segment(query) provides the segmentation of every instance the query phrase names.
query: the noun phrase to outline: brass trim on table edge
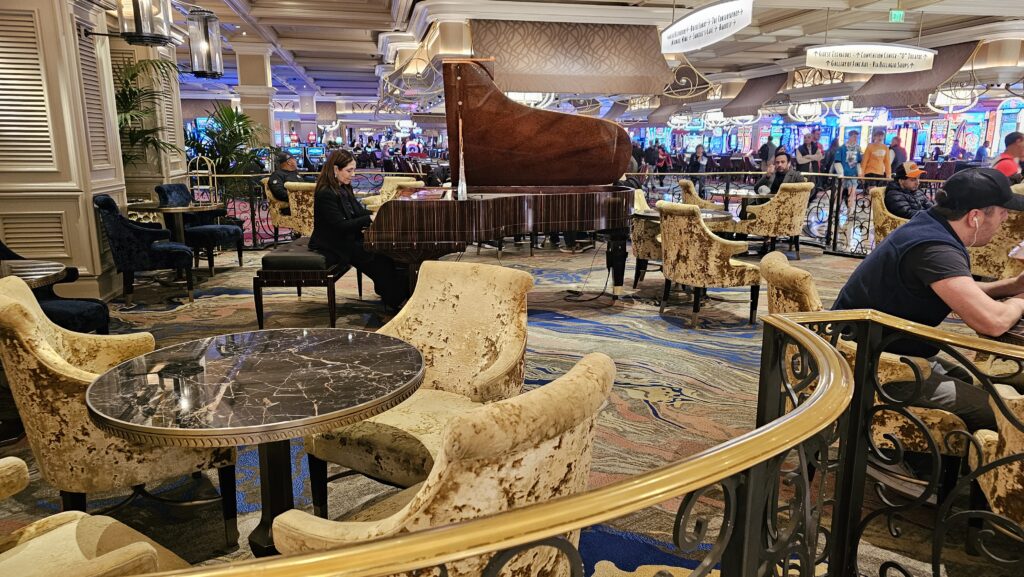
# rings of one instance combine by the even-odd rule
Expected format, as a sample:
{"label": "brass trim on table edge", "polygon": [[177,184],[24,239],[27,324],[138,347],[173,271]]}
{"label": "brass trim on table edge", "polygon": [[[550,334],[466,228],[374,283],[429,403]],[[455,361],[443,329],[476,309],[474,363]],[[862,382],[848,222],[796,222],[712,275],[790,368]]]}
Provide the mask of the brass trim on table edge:
{"label": "brass trim on table edge", "polygon": [[532,542],[610,520],[713,484],[789,450],[833,423],[845,412],[853,394],[853,379],[851,369],[839,352],[817,335],[785,316],[769,315],[762,320],[787,334],[816,360],[819,371],[818,385],[805,402],[786,415],[766,425],[680,461],[643,474],[582,493],[471,521],[383,538],[337,549],[300,555],[249,560],[218,566],[206,566],[158,574],[163,576],[180,575],[211,577],[291,577],[304,576],[378,577],[436,565]]}
{"label": "brass trim on table edge", "polygon": [[[26,284],[29,288],[34,289],[49,286],[58,283],[67,277],[67,268],[65,267],[61,270],[39,278],[27,279],[20,277]],[[19,275],[13,274],[9,276],[17,276]]]}
{"label": "brass trim on table edge", "polygon": [[411,397],[423,382],[424,371],[422,367],[416,378],[401,388],[369,404],[325,415],[270,425],[247,427],[234,433],[217,433],[227,429],[177,429],[139,426],[112,419],[100,414],[89,407],[88,413],[93,423],[102,430],[129,441],[167,446],[202,448],[231,447],[287,440],[331,431],[338,428],[357,423],[394,407]]}

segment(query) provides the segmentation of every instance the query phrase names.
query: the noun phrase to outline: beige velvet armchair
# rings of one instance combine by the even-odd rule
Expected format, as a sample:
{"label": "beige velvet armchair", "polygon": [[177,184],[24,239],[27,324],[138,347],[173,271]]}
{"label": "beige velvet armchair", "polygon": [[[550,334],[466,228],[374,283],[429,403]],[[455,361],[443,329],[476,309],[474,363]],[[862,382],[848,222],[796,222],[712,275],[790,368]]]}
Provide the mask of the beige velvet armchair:
{"label": "beige velvet armchair", "polygon": [[[56,575],[73,575],[77,577],[117,577],[188,568],[188,563],[143,535],[109,517],[89,515],[79,511],[67,511],[38,520],[7,535],[0,535],[0,575],[23,577],[52,577]],[[23,461],[14,457],[0,458],[0,499],[6,499],[26,487],[29,481],[28,469]]]}
{"label": "beige velvet armchair", "polygon": [[673,282],[693,287],[693,309],[692,320],[695,327],[702,300],[708,287],[751,287],[750,323],[755,324],[761,276],[757,266],[734,259],[733,255],[747,252],[746,242],[724,240],[709,230],[701,216],[701,209],[696,206],[659,201],[656,206],[661,215],[664,288],[660,311],[664,312]]}
{"label": "beige velvet armchair", "polygon": [[[1019,259],[1009,257],[1009,252],[1017,245],[1024,240],[1024,213],[1017,211],[1010,211],[1009,216],[988,244],[983,246],[969,248],[971,267],[971,272],[977,276],[995,279],[1001,279],[1019,275],[1024,269],[1024,262]],[[1018,194],[1024,194],[1024,184],[1013,186],[1013,191]]]}
{"label": "beige velvet armchair", "polygon": [[370,210],[376,212],[383,203],[393,199],[397,195],[399,183],[414,183],[419,182],[418,186],[423,186],[423,183],[418,181],[415,177],[385,176],[379,191],[377,195],[368,196],[362,199],[363,204]]}
{"label": "beige velvet armchair", "polygon": [[[443,434],[438,457],[424,482],[339,522],[322,519],[295,509],[276,517],[273,528],[276,547],[285,554],[324,550],[495,514],[578,493],[587,488],[595,423],[599,410],[608,397],[615,375],[615,366],[609,357],[599,353],[587,355],[562,377],[516,397],[486,405],[451,417]],[[567,565],[558,554],[546,547],[524,552],[507,566],[508,574],[550,577],[569,575]],[[493,553],[451,563],[446,567],[452,577],[479,576]],[[578,542],[578,532],[571,533],[572,543]]]}
{"label": "beige velvet armchair", "polygon": [[[660,232],[660,223],[645,218],[633,217],[631,221],[630,235],[633,255],[636,260],[633,288],[637,288],[639,282],[644,279],[649,261],[660,261],[662,257],[661,243],[658,239]],[[652,210],[648,204],[643,190],[638,189],[634,190],[634,212],[644,212]]]}
{"label": "beige velvet armchair", "polygon": [[452,418],[482,404],[512,397],[522,390],[525,369],[527,295],[534,282],[528,273],[494,265],[429,261],[421,266],[415,291],[401,312],[378,331],[413,343],[424,357],[425,373],[420,389],[395,408],[356,424],[306,438],[314,505],[326,514],[326,462],[336,463],[363,474],[399,486],[407,487],[423,480],[431,469],[439,449],[444,426]]}
{"label": "beige velvet armchair", "polygon": [[314,194],[317,183],[301,182],[284,183],[288,194],[292,214],[295,220],[295,229],[304,236],[311,236],[314,225]]}
{"label": "beige velvet armchair", "polygon": [[[780,252],[771,252],[761,260],[761,272],[767,285],[768,309],[770,314],[782,314],[800,312],[817,312],[823,310],[822,302],[810,273],[789,264],[788,258]],[[953,475],[959,464],[957,459],[962,456],[964,448],[961,437],[955,435],[950,437],[952,448],[947,450],[944,440],[950,432],[968,430],[960,418],[948,411],[908,406],[909,411],[923,422],[943,454],[953,458],[943,464],[947,475]],[[892,443],[885,436],[890,434],[899,439],[905,450],[924,453],[931,452],[928,437],[908,419],[899,414],[887,411],[875,415],[872,430],[875,445],[884,448],[892,448]],[[901,356],[890,353],[881,353],[876,374],[880,384],[914,381],[915,376],[912,368],[900,360]],[[856,345],[851,341],[840,339],[836,346],[852,367],[856,358]],[[916,364],[924,379],[932,373],[929,361],[919,357],[903,357]]]}
{"label": "beige velvet armchair", "polygon": [[[993,512],[1004,516],[1024,527],[1024,461],[1017,460],[994,468],[978,477],[978,484]],[[1024,432],[1015,425],[999,408],[993,398],[990,402],[996,418],[997,431],[985,430],[975,431],[974,436],[981,448],[981,463],[988,464],[1001,459],[1021,455],[1024,451]],[[996,384],[997,391],[1011,413],[1019,421],[1024,422],[1024,396],[1008,385]],[[969,458],[971,467],[975,470],[979,465],[979,458],[973,451]]]}
{"label": "beige velvet armchair", "polygon": [[716,232],[727,232],[761,236],[770,239],[771,250],[775,251],[775,245],[777,237],[789,237],[794,248],[798,260],[800,256],[799,236],[805,223],[807,207],[814,183],[786,183],[781,185],[778,192],[764,204],[746,206],[747,218],[739,221],[729,221],[715,222],[712,228]]}
{"label": "beige velvet armchair", "polygon": [[278,242],[279,228],[285,228],[298,231],[299,221],[291,213],[289,202],[281,201],[276,198],[269,189],[268,184],[268,177],[261,180],[268,203],[268,212],[271,223],[274,228],[274,247]]}
{"label": "beige velvet armchair", "polygon": [[121,362],[154,350],[154,339],[150,333],[111,336],[75,333],[57,326],[46,318],[29,288],[20,278],[10,276],[0,279],[0,357],[32,451],[44,480],[60,490],[64,510],[86,510],[86,494],[139,486],[149,482],[219,468],[222,498],[225,508],[226,532],[229,542],[238,541],[235,520],[234,449],[198,449],[157,446],[131,442],[103,431],[94,425],[88,414],[85,399],[86,388],[102,373]]}
{"label": "beige velvet armchair", "polygon": [[679,185],[681,192],[682,204],[688,204],[695,205],[705,210],[714,210],[725,211],[725,204],[719,204],[703,199],[697,194],[696,189],[692,181],[683,178],[679,178]]}
{"label": "beige velvet armchair", "polygon": [[872,224],[874,236],[874,245],[877,246],[895,229],[909,220],[898,216],[889,211],[885,205],[885,187],[874,187],[869,190],[871,204]]}

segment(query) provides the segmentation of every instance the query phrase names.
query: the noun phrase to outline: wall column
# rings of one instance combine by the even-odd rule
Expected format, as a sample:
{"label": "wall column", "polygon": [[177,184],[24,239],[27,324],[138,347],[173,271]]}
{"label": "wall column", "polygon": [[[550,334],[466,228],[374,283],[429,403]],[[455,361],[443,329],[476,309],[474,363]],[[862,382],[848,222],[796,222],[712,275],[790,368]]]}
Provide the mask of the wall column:
{"label": "wall column", "polygon": [[272,86],[270,63],[271,45],[264,43],[249,43],[235,42],[232,46],[236,56],[239,83],[235,90],[239,97],[242,111],[256,122],[264,126],[266,130],[263,140],[264,145],[272,146],[274,121],[272,100],[277,90]]}
{"label": "wall column", "polygon": [[5,0],[0,10],[8,36],[18,40],[0,46],[0,85],[13,89],[0,96],[0,109],[18,112],[0,119],[0,236],[11,249],[25,257],[57,261],[79,268],[81,279],[72,286],[60,285],[58,291],[65,296],[111,297],[119,291],[121,283],[99,230],[92,199],[95,194],[110,194],[123,208],[126,198],[114,102],[109,40],[102,36],[85,36],[84,30],[107,33],[105,10],[86,0]]}

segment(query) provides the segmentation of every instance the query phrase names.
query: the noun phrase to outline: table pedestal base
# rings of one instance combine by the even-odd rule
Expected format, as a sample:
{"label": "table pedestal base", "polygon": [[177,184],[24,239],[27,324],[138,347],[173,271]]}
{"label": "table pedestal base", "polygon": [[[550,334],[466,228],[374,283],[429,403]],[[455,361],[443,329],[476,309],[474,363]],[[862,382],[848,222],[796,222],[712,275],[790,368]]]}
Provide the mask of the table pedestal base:
{"label": "table pedestal base", "polygon": [[255,557],[262,557],[279,554],[273,543],[272,528],[273,519],[282,513],[294,508],[291,468],[290,442],[285,440],[260,444],[258,448],[259,456],[262,510],[260,522],[249,536],[250,547]]}

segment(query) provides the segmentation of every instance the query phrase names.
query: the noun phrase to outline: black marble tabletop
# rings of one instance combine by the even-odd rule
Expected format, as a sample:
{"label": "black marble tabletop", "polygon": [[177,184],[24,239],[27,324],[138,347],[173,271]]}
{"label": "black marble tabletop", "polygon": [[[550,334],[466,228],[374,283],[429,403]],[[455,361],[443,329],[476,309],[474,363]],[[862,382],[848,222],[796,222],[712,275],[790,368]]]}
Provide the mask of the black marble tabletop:
{"label": "black marble tabletop", "polygon": [[159,350],[122,363],[99,377],[88,389],[86,399],[90,414],[98,426],[131,440],[188,446],[225,446],[281,440],[324,431],[367,418],[401,402],[416,390],[423,378],[423,358],[417,349],[400,339],[376,333],[342,329],[278,329],[232,334],[186,342]]}

